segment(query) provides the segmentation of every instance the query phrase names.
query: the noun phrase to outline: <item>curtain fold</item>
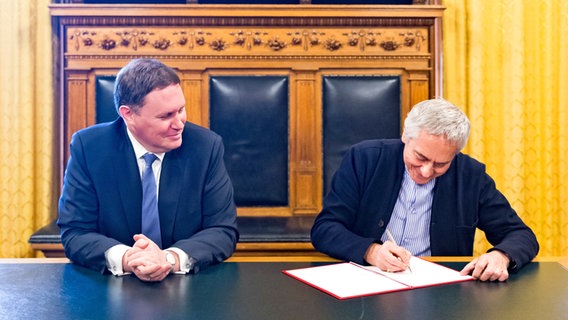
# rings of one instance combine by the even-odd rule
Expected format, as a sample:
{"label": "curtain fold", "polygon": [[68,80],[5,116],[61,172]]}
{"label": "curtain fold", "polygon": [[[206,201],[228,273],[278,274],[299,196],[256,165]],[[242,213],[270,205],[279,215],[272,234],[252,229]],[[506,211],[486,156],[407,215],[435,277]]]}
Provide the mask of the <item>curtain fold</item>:
{"label": "curtain fold", "polygon": [[[564,155],[568,153],[568,102],[566,98],[568,86],[568,45],[565,39],[568,31],[568,2],[560,0],[485,1],[471,0],[447,0],[443,3],[447,8],[443,20],[444,54],[444,86],[445,98],[464,108],[472,123],[471,136],[465,151],[485,163],[488,171],[523,220],[534,230],[541,245],[539,256],[564,256],[568,254],[568,159]],[[476,255],[490,248],[482,234],[477,234],[475,247]]]}
{"label": "curtain fold", "polygon": [[0,146],[1,154],[0,173],[0,258],[18,258],[35,256],[28,242],[30,235],[50,220],[52,215],[53,171],[53,96],[52,75],[51,26],[48,8],[49,0],[30,0],[4,1],[0,2],[0,42],[2,46],[0,53]]}

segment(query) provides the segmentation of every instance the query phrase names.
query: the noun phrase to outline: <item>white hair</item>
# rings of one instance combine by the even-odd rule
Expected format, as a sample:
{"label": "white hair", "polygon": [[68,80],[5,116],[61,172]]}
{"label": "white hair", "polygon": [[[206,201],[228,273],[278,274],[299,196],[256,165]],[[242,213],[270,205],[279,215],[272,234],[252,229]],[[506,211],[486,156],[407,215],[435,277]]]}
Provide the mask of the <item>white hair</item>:
{"label": "white hair", "polygon": [[451,143],[457,147],[457,152],[461,151],[465,145],[469,136],[470,130],[470,123],[466,115],[457,107],[448,101],[443,99],[433,99],[420,102],[412,108],[405,119],[403,135],[409,139],[413,139],[417,138],[420,132],[424,131],[429,134],[439,136],[443,136]]}

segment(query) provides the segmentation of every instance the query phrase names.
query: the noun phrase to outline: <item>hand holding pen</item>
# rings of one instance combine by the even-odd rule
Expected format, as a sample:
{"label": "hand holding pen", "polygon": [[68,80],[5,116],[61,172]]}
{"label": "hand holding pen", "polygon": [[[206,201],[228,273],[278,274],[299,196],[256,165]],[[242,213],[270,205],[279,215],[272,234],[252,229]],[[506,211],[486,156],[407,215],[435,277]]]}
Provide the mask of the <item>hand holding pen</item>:
{"label": "hand holding pen", "polygon": [[[412,269],[410,268],[409,261],[411,256],[410,252],[407,251],[409,255],[404,255],[410,258],[407,259],[409,260],[405,262],[402,258],[401,256],[396,256],[398,260],[404,263],[409,271],[412,272]],[[389,239],[389,241],[393,242],[394,244],[398,246],[391,233],[388,229],[386,229],[386,233]]]}
{"label": "hand holding pen", "polygon": [[391,272],[399,272],[407,270],[412,271],[409,267],[410,259],[412,255],[409,251],[404,248],[397,245],[390,234],[390,232],[386,232],[390,239],[382,244],[373,243],[367,250],[364,257],[365,261],[370,264],[379,268],[384,271]]}

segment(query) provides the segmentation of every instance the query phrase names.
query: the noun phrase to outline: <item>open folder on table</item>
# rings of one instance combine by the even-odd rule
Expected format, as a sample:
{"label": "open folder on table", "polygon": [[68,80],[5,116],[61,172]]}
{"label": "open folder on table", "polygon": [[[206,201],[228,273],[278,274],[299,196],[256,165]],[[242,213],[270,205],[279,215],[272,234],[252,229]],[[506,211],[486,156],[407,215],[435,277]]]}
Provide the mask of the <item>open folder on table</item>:
{"label": "open folder on table", "polygon": [[371,266],[362,266],[352,262],[348,262],[290,270],[285,270],[282,272],[339,299],[344,299],[411,289],[458,282],[474,280],[470,275],[463,276],[457,271],[438,264],[415,257],[412,257],[409,264],[412,270],[394,273],[381,271],[379,268]]}

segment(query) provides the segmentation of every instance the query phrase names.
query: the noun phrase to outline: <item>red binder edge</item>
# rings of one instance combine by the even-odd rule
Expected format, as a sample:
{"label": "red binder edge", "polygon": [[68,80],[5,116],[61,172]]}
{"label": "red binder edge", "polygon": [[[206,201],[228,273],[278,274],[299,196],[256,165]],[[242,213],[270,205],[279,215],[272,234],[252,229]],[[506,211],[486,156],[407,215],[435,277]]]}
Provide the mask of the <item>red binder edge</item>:
{"label": "red binder edge", "polygon": [[301,278],[294,275],[288,272],[288,270],[282,270],[282,274],[283,273],[305,284],[329,295],[339,300],[345,300],[355,298],[371,296],[386,293],[396,292],[410,290],[414,288],[408,286],[402,289],[388,290],[381,290],[376,292],[372,292],[363,294],[347,296],[343,297],[337,295],[314,284]]}
{"label": "red binder edge", "polygon": [[[444,285],[465,282],[475,280],[473,277],[456,280],[444,281],[431,284],[422,285],[418,286],[413,286],[402,283],[394,279],[388,278],[393,281],[397,282],[407,287],[404,288],[391,290],[380,290],[373,292],[363,294],[347,296],[343,297],[339,296],[308,281],[294,275],[288,272],[290,270],[282,270],[282,273],[286,274],[286,275],[312,287],[333,297],[340,300],[345,300],[354,298],[370,296],[395,292],[411,290],[421,288],[431,287]],[[340,262],[343,263],[350,263],[356,266],[364,269],[370,272],[380,276],[385,276],[381,274],[365,268],[355,263],[347,262]],[[451,268],[435,263],[437,265],[444,268],[452,270]],[[308,268],[315,268],[313,267],[305,267]]]}

